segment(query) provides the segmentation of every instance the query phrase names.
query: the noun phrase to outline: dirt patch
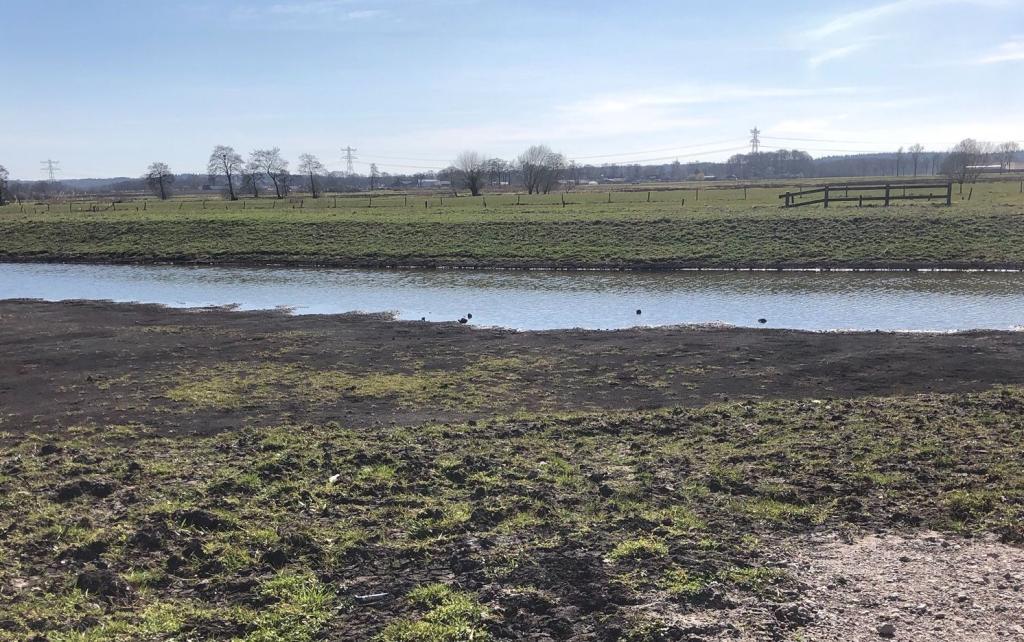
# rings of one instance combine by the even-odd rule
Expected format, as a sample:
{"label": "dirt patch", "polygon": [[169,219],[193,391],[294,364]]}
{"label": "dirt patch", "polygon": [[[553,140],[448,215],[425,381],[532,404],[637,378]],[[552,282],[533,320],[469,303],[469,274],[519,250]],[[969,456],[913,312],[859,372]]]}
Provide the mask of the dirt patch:
{"label": "dirt patch", "polygon": [[850,542],[831,536],[816,539],[795,549],[792,572],[807,585],[806,608],[815,612],[815,617],[802,632],[803,639],[826,641],[878,640],[887,638],[917,642],[959,640],[982,642],[1024,639],[1024,550],[989,537],[976,539],[952,538],[932,532],[908,535],[870,535]]}
{"label": "dirt patch", "polygon": [[360,427],[471,420],[517,413],[647,409],[680,405],[694,407],[728,399],[827,398],[983,390],[997,384],[1024,384],[1024,333],[980,332],[958,334],[816,333],[779,330],[708,328],[670,328],[594,331],[519,332],[444,324],[392,321],[376,315],[290,316],[282,313],[167,309],[156,306],[82,302],[4,301],[0,311],[0,431],[47,431],[85,424],[117,425],[127,434],[141,424],[167,434],[206,434],[246,426],[305,421]]}

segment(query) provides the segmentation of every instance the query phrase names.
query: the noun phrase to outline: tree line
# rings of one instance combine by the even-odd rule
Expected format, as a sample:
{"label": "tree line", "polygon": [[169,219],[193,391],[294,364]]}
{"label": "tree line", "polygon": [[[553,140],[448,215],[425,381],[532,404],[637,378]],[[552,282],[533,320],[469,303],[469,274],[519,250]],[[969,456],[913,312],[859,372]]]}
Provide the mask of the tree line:
{"label": "tree line", "polygon": [[[254,150],[245,158],[229,145],[216,145],[209,156],[206,175],[175,174],[165,162],[153,162],[140,180],[102,181],[108,191],[133,191],[145,186],[161,199],[170,198],[177,184],[187,191],[219,189],[227,199],[236,200],[242,196],[285,198],[293,187],[300,186],[316,199],[326,190],[343,191],[389,187],[401,188],[428,180],[443,181],[454,194],[464,190],[475,196],[487,188],[519,186],[529,193],[548,193],[560,186],[565,188],[586,183],[701,180],[714,178],[748,180],[778,178],[813,178],[865,176],[945,176],[961,185],[974,182],[983,172],[1009,169],[1022,150],[1015,141],[995,144],[967,138],[947,151],[928,151],[918,144],[889,153],[821,157],[814,159],[806,151],[785,149],[735,155],[723,162],[673,162],[656,165],[626,164],[577,164],[543,144],[532,146],[512,160],[497,159],[469,149],[459,154],[448,167],[437,171],[390,175],[371,163],[369,176],[345,175],[329,171],[314,154],[300,154],[294,175],[278,147]],[[10,183],[8,171],[0,165],[0,204],[12,198],[44,198],[53,194],[60,186],[44,181]]]}
{"label": "tree line", "polygon": [[[323,163],[313,154],[300,154],[296,175],[290,173],[288,161],[283,158],[279,148],[253,150],[245,160],[232,146],[216,145],[208,159],[207,170],[211,184],[223,179],[225,183],[225,196],[232,201],[237,200],[243,193],[259,199],[262,188],[277,199],[286,197],[295,179],[300,180],[314,199],[321,196],[328,173]],[[459,154],[452,165],[436,174],[447,179],[454,188],[462,187],[476,197],[490,180],[497,175],[510,175],[514,171],[522,177],[523,185],[529,193],[549,193],[558,183],[567,166],[564,156],[543,145],[535,145],[523,152],[513,164],[469,150]],[[150,190],[161,199],[169,199],[176,176],[165,162],[151,163],[143,177]],[[381,174],[373,163],[370,169],[370,189],[375,189]]]}

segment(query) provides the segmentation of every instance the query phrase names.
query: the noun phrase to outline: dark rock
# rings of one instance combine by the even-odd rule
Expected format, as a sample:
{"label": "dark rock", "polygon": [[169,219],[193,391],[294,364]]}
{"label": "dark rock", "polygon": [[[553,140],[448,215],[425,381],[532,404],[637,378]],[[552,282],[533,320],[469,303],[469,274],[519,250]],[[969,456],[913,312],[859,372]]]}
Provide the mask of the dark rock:
{"label": "dark rock", "polygon": [[58,446],[51,443],[47,443],[40,447],[39,452],[40,455],[45,456],[56,454],[62,452],[62,449]]}
{"label": "dark rock", "polygon": [[602,497],[606,498],[610,498],[614,494],[614,490],[606,484],[601,484],[599,487],[599,493]]}
{"label": "dark rock", "polygon": [[891,638],[895,637],[896,631],[896,627],[891,623],[885,623],[879,626],[878,626],[876,630],[879,636],[886,638]]}
{"label": "dark rock", "polygon": [[91,594],[99,596],[106,599],[127,597],[131,592],[131,587],[118,575],[108,569],[90,569],[79,574],[76,580],[76,587]]}

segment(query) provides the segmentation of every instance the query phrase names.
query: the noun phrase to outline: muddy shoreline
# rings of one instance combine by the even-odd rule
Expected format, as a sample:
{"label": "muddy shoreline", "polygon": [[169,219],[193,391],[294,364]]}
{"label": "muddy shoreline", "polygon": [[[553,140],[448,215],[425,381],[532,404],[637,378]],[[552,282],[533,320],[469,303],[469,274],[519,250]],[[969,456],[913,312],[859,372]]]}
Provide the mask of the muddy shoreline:
{"label": "muddy shoreline", "polygon": [[760,261],[731,263],[696,261],[655,261],[609,262],[431,259],[305,259],[297,257],[273,257],[215,258],[190,256],[172,257],[145,257],[97,254],[87,256],[54,254],[38,255],[0,254],[0,263],[20,263],[153,266],[166,265],[189,267],[290,268],[399,269],[550,271],[625,271],[648,272],[695,271],[791,271],[818,272],[841,271],[888,272],[942,271],[963,272],[1024,272],[1024,262],[953,261],[853,261],[847,262],[825,261],[782,261],[778,262]]}
{"label": "muddy shoreline", "polygon": [[722,327],[670,327],[601,331],[567,330],[530,332],[426,322],[394,321],[382,315],[290,315],[280,311],[237,311],[222,309],[175,309],[152,305],[83,301],[53,303],[19,300],[0,302],[0,404],[8,418],[4,429],[24,432],[85,423],[144,423],[166,433],[215,433],[241,424],[274,425],[290,421],[336,422],[353,426],[457,421],[518,413],[649,409],[680,405],[694,407],[729,399],[840,398],[877,395],[980,391],[999,385],[1024,384],[1024,333],[993,331],[936,334],[865,332],[830,333]]}

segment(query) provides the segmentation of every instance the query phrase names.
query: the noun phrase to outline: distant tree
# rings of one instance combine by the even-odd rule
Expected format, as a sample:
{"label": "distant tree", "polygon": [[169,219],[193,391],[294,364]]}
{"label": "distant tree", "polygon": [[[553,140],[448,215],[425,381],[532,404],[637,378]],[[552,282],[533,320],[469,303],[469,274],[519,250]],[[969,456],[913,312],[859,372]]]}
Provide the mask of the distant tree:
{"label": "distant tree", "polygon": [[919,159],[923,151],[922,145],[918,144],[914,144],[908,150],[911,157],[913,169],[913,176],[918,177],[918,167]]}
{"label": "distant tree", "polygon": [[1012,169],[1012,165],[1017,155],[1021,149],[1019,144],[1014,141],[1009,141],[1001,144],[996,148],[997,157],[1003,171],[1008,171]]}
{"label": "distant tree", "polygon": [[289,173],[288,172],[288,162],[281,157],[280,149],[276,147],[271,149],[255,150],[251,156],[260,171],[270,179],[274,186],[276,198],[281,199],[287,194]]}
{"label": "distant tree", "polygon": [[0,206],[6,203],[8,189],[9,171],[2,165],[0,165]]}
{"label": "distant tree", "polygon": [[371,163],[370,168],[370,189],[371,191],[375,190],[377,186],[377,182],[380,177],[380,171],[375,163]]}
{"label": "distant tree", "polygon": [[472,196],[479,196],[481,189],[484,184],[487,171],[487,162],[484,156],[477,152],[468,150],[459,154],[455,162],[455,166],[458,170],[459,175],[466,188],[470,190]]}
{"label": "distant tree", "polygon": [[316,156],[311,154],[302,154],[300,157],[299,171],[308,177],[311,193],[313,198],[319,198],[318,183],[318,177],[325,173],[326,169]]}
{"label": "distant tree", "polygon": [[904,149],[901,145],[896,153],[896,176],[899,177],[901,173],[901,166],[902,158],[904,153]]}
{"label": "distant tree", "polygon": [[150,189],[162,200],[166,200],[169,196],[170,185],[174,183],[175,177],[166,163],[160,162],[154,162],[149,167],[144,177]]}
{"label": "distant tree", "polygon": [[249,158],[242,170],[243,183],[246,189],[251,189],[254,198],[259,198],[259,184],[262,173],[262,169],[257,154],[257,150],[250,153]]}
{"label": "distant tree", "polygon": [[492,186],[500,186],[509,168],[509,163],[499,158],[492,158],[487,161],[487,169],[488,179]]}
{"label": "distant tree", "polygon": [[962,195],[964,183],[975,183],[991,158],[991,145],[969,138],[963,140],[950,149],[943,163],[942,170],[943,174],[959,184],[959,191]]}
{"label": "distant tree", "polygon": [[217,145],[212,152],[208,162],[208,173],[213,181],[217,175],[225,175],[227,180],[229,198],[233,201],[237,200],[235,189],[235,177],[244,172],[244,162],[241,156],[231,146]]}
{"label": "distant tree", "polygon": [[536,145],[529,148],[519,156],[518,162],[524,185],[530,194],[537,193],[549,193],[553,186],[557,184],[560,176],[565,167],[565,160],[563,156],[554,152],[545,145]]}

